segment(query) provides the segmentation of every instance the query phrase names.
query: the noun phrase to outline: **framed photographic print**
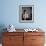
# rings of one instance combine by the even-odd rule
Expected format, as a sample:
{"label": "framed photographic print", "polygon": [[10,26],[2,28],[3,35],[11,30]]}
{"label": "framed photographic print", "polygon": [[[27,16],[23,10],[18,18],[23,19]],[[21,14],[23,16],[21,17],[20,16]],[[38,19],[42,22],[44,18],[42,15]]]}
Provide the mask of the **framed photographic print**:
{"label": "framed photographic print", "polygon": [[22,22],[33,22],[34,20],[34,5],[20,5],[19,8],[19,21]]}

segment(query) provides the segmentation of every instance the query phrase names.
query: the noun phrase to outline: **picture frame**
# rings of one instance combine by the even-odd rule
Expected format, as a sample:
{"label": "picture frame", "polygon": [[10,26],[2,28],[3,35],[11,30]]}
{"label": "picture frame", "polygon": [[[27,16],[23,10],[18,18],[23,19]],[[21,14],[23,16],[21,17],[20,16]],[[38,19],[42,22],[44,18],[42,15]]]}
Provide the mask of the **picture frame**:
{"label": "picture frame", "polygon": [[19,8],[19,21],[22,22],[26,23],[29,22],[34,22],[34,5],[20,5]]}

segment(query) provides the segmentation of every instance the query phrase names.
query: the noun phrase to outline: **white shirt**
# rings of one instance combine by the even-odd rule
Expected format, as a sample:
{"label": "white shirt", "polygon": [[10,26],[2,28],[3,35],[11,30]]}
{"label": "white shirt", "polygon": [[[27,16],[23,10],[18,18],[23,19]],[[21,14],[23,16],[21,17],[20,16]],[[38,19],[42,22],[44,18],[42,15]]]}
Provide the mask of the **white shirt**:
{"label": "white shirt", "polygon": [[29,18],[29,16],[26,12],[23,16],[24,19]]}

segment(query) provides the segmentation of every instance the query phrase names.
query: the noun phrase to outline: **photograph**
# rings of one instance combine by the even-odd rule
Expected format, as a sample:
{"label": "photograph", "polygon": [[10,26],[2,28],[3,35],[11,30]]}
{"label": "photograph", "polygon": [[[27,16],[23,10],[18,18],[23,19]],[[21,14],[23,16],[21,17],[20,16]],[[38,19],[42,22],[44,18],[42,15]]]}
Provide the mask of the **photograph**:
{"label": "photograph", "polygon": [[20,5],[20,9],[19,7],[20,11],[19,9],[20,15],[19,19],[20,21],[21,22],[33,22],[34,16],[34,10],[33,12],[34,8],[33,10],[33,5]]}

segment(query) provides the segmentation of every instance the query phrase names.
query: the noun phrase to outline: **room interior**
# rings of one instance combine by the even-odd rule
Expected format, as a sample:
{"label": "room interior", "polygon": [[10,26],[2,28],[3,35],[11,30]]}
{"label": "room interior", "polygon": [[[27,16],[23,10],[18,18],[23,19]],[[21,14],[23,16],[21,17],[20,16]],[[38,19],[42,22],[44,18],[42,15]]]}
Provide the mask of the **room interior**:
{"label": "room interior", "polygon": [[[30,29],[34,28],[32,29],[36,28],[34,29],[38,28],[42,30],[44,33],[45,31],[45,41],[44,46],[46,46],[46,8],[45,3],[46,5],[46,0],[0,0],[0,46],[2,46],[2,32],[4,32],[3,28],[4,30],[5,28],[5,32],[6,31],[5,27],[6,29],[10,23],[11,24],[14,25],[15,29]],[[27,23],[23,22],[20,22],[19,18],[20,20],[20,14],[18,14],[22,11],[19,11],[19,6],[21,5],[34,5],[34,12],[33,16],[34,18],[34,22],[28,22],[30,23],[26,22]]]}

